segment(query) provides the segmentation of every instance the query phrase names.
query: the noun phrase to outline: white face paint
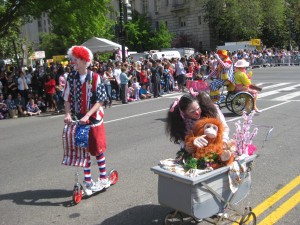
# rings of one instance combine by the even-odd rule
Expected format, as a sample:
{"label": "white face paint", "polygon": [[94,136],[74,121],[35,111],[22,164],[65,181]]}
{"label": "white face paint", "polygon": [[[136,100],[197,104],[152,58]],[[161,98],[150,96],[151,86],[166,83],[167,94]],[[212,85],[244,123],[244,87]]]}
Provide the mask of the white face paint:
{"label": "white face paint", "polygon": [[217,137],[218,127],[218,126],[214,124],[208,123],[209,124],[205,124],[204,129],[204,134],[209,138],[215,138]]}

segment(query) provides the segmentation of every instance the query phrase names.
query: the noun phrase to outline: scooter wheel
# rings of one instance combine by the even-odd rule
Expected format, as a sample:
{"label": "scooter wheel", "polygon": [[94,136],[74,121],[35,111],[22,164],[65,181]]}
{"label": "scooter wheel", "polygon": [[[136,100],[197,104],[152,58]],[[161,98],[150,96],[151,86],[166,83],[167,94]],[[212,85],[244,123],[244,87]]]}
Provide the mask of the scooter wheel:
{"label": "scooter wheel", "polygon": [[73,201],[75,204],[79,204],[82,199],[83,195],[83,191],[81,187],[77,186],[74,186],[73,193]]}
{"label": "scooter wheel", "polygon": [[111,185],[113,185],[117,183],[118,181],[119,176],[117,171],[113,169],[113,170],[110,171],[109,175],[109,179],[111,183]]}

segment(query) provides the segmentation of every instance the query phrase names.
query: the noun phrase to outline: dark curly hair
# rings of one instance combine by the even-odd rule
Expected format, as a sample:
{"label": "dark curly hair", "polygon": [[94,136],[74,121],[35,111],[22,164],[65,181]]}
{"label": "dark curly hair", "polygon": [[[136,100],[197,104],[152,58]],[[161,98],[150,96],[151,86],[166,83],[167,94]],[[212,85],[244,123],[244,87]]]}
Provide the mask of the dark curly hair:
{"label": "dark curly hair", "polygon": [[[198,96],[194,97],[194,96],[190,94],[186,94],[181,97],[178,103],[174,108],[174,110],[172,113],[169,109],[167,116],[166,130],[166,134],[170,136],[170,141],[175,143],[178,144],[185,139],[186,131],[186,129],[184,121],[180,114],[180,110],[184,113],[188,108],[192,102],[197,101],[201,109],[201,118],[205,117],[216,118],[218,117],[218,113],[217,109],[215,105],[210,98],[205,92],[200,92]],[[173,102],[170,108],[171,109],[173,104]]]}

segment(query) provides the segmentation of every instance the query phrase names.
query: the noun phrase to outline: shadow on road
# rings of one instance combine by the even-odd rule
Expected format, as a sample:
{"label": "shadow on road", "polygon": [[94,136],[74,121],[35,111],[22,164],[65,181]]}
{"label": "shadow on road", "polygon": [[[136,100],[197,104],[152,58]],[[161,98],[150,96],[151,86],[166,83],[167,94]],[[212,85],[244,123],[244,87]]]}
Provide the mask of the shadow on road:
{"label": "shadow on road", "polygon": [[166,216],[171,210],[172,209],[167,208],[157,205],[139,205],[141,206],[137,206],[127,209],[116,215],[107,219],[98,225],[132,225],[134,224],[143,225],[164,224],[164,220]]}
{"label": "shadow on road", "polygon": [[224,117],[228,118],[229,116],[229,118],[234,117],[239,117],[237,115],[231,112],[225,112],[223,113]]}
{"label": "shadow on road", "polygon": [[59,202],[61,201],[56,201],[57,199],[66,198],[73,199],[69,197],[73,196],[72,195],[72,191],[68,190],[56,189],[58,190],[30,190],[21,192],[11,193],[0,195],[0,201],[5,200],[11,200],[18,205],[23,205],[44,206],[63,206],[68,207],[72,206],[72,200],[65,201]]}

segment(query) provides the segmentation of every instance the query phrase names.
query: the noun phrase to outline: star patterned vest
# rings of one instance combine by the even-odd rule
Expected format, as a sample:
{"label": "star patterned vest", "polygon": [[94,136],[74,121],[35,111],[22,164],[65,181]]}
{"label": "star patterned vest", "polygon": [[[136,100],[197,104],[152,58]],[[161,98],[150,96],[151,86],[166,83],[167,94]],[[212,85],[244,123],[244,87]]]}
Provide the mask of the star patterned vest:
{"label": "star patterned vest", "polygon": [[88,70],[88,72],[86,76],[85,81],[83,84],[81,84],[80,77],[79,73],[74,71],[70,76],[68,76],[70,86],[71,102],[71,110],[73,114],[73,115],[77,115],[84,114],[90,109],[95,102],[96,94],[96,81],[99,75]]}

